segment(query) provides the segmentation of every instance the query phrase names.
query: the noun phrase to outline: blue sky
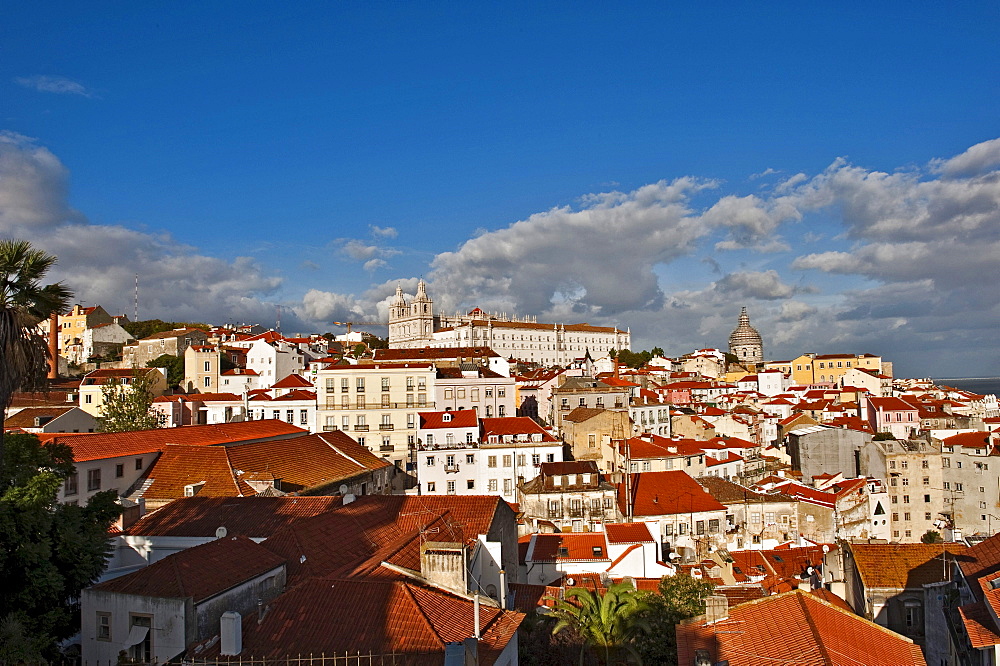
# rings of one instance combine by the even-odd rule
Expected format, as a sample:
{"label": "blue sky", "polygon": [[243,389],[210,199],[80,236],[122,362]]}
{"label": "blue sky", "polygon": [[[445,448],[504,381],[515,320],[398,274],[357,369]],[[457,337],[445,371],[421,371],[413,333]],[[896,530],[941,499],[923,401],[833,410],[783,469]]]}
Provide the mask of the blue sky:
{"label": "blue sky", "polygon": [[412,294],[416,278],[425,277],[437,304],[447,312],[474,307],[537,315],[540,320],[629,326],[637,349],[659,345],[672,354],[723,344],[743,304],[764,335],[770,359],[806,352],[874,352],[895,360],[899,374],[951,376],[1000,373],[997,349],[998,289],[982,276],[995,275],[1000,259],[1000,87],[996,37],[1000,32],[1000,8],[993,2],[932,5],[852,3],[807,8],[800,3],[633,3],[612,10],[604,3],[339,3],[141,3],[19,3],[0,25],[0,233],[28,238],[61,257],[58,272],[84,301],[132,313],[132,276],[141,273],[140,316],[272,323],[281,304],[283,329],[327,330],[329,320],[381,318],[397,282]]}

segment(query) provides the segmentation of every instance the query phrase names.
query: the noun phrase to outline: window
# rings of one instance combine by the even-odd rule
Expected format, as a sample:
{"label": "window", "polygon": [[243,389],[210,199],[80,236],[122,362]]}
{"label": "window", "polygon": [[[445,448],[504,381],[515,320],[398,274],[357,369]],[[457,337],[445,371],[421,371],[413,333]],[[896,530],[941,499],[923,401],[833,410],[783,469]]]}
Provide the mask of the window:
{"label": "window", "polygon": [[927,469],[925,468],[929,468],[929,460],[925,459],[921,461],[921,467]]}
{"label": "window", "polygon": [[923,477],[922,480],[922,485],[926,486],[929,485],[930,482],[929,477]]}
{"label": "window", "polygon": [[365,377],[356,377],[356,392],[361,393],[365,391]]}
{"label": "window", "polygon": [[507,478],[503,480],[503,491],[505,495],[511,494],[512,490],[512,479]]}
{"label": "window", "polygon": [[903,469],[907,469],[908,467],[908,462],[907,460],[904,460],[900,461],[900,468]]}
{"label": "window", "polygon": [[90,469],[88,472],[88,491],[96,491],[101,489],[101,469]]}
{"label": "window", "polygon": [[720,519],[709,519],[709,533],[718,533],[720,530]]}
{"label": "window", "polygon": [[84,402],[87,404],[91,404],[93,396],[89,394],[86,394],[84,398]]}
{"label": "window", "polygon": [[415,414],[409,413],[407,416],[407,429],[411,429],[415,428]]}
{"label": "window", "polygon": [[134,615],[130,617],[130,634],[131,636],[137,627],[146,629],[141,640],[136,644],[129,648],[129,656],[133,662],[147,663],[151,660],[152,656],[150,631],[152,623],[152,616],[145,616]]}
{"label": "window", "polygon": [[116,478],[122,478],[124,475],[124,464],[116,464],[115,469],[115,474]]}
{"label": "window", "polygon": [[488,491],[491,492],[497,492],[497,479],[489,479],[488,482]]}
{"label": "window", "polygon": [[470,490],[474,490],[475,488],[475,481],[471,479],[467,481],[467,489]]}
{"label": "window", "polygon": [[75,472],[67,477],[64,487],[64,495],[74,495],[78,493],[78,476]]}
{"label": "window", "polygon": [[950,482],[945,481],[944,483],[943,481],[943,489],[945,490],[949,490],[951,489],[951,485]]}
{"label": "window", "polygon": [[465,458],[467,464],[474,464],[474,460],[475,458],[474,454],[466,454]]}
{"label": "window", "polygon": [[699,520],[695,522],[696,532],[697,535],[701,535],[705,534],[705,520]]}
{"label": "window", "polygon": [[294,420],[295,415],[293,409],[290,409],[286,410],[286,419],[285,419],[287,423],[293,424],[295,419]]}
{"label": "window", "polygon": [[651,461],[645,460],[647,461],[642,461],[642,470],[643,472],[647,472],[651,471]]}
{"label": "window", "polygon": [[613,498],[609,497],[605,497],[603,500],[604,507],[605,509],[609,509],[613,508]]}
{"label": "window", "polygon": [[390,391],[390,381],[389,377],[381,377],[381,391]]}
{"label": "window", "polygon": [[954,487],[955,491],[960,492],[964,491],[963,490],[963,483],[959,482],[955,482]]}
{"label": "window", "polygon": [[896,461],[894,460],[890,460],[889,463],[889,468],[891,469],[895,469],[896,467]]}
{"label": "window", "polygon": [[501,387],[497,389],[497,396],[501,398],[505,397],[505,389]]}
{"label": "window", "polygon": [[136,458],[135,461],[135,469],[138,470],[142,470],[143,468],[143,459],[141,458]]}
{"label": "window", "polygon": [[930,503],[931,501],[931,495],[929,494],[925,494],[924,497],[924,502],[926,503]]}
{"label": "window", "polygon": [[485,388],[484,390],[484,394],[486,398],[492,398],[493,396],[493,389],[491,388]]}
{"label": "window", "polygon": [[950,462],[950,458],[944,457],[942,457],[942,467],[947,468],[951,467]]}
{"label": "window", "polygon": [[427,482],[427,491],[430,492],[435,492],[436,488],[436,483],[434,482]]}
{"label": "window", "polygon": [[341,379],[341,392],[348,392],[349,388],[349,379],[345,377]]}
{"label": "window", "polygon": [[447,493],[450,494],[454,494],[455,492],[455,481],[451,480],[447,481]]}
{"label": "window", "polygon": [[300,425],[308,425],[308,410],[302,409],[300,412]]}
{"label": "window", "polygon": [[906,521],[910,521],[911,519],[911,514],[908,512],[904,512],[904,520]]}
{"label": "window", "polygon": [[411,377],[406,377],[405,382],[405,386],[407,391],[412,391],[414,388],[414,377],[410,376]]}
{"label": "window", "polygon": [[895,512],[892,513],[892,518],[893,522],[897,522],[899,519],[899,513]]}
{"label": "window", "polygon": [[276,410],[272,410],[272,419],[276,420],[280,420],[280,410],[274,409]]}
{"label": "window", "polygon": [[539,454],[532,454],[532,465],[537,466],[540,464],[541,460],[541,455]]}
{"label": "window", "polygon": [[891,503],[896,504],[894,503],[898,503],[898,496],[894,495],[892,495],[891,498]]}
{"label": "window", "polygon": [[903,477],[901,482],[903,486],[908,486],[908,479],[907,477]]}
{"label": "window", "polygon": [[473,432],[470,431],[466,433],[466,443],[471,445],[474,441],[474,436]]}
{"label": "window", "polygon": [[929,512],[925,512],[924,517],[925,515],[925,520],[931,520],[932,516],[933,515]]}
{"label": "window", "polygon": [[449,400],[453,399],[454,394],[454,390],[451,388],[445,388],[444,393],[444,399]]}
{"label": "window", "polygon": [[500,404],[497,408],[497,413],[498,417],[503,418],[505,417],[505,406]]}
{"label": "window", "polygon": [[361,437],[357,437],[356,439],[359,445],[363,446],[367,445],[365,443],[365,438],[366,437],[362,436]]}
{"label": "window", "polygon": [[555,456],[555,454],[551,453],[547,454],[546,455],[546,462],[554,462]]}
{"label": "window", "polygon": [[487,463],[489,468],[496,468],[497,466],[497,456],[493,455],[489,456],[488,455],[488,459]]}
{"label": "window", "polygon": [[904,495],[903,498],[903,502],[904,504],[908,504],[909,502],[909,495]]}
{"label": "window", "polygon": [[365,396],[361,395],[360,395],[356,397],[357,404],[357,408],[360,409],[365,409],[366,407],[366,403]]}
{"label": "window", "polygon": [[390,396],[387,392],[381,395],[381,407],[386,408],[390,408]]}
{"label": "window", "polygon": [[512,463],[513,459],[512,455],[503,455],[503,467],[508,468],[512,466]]}
{"label": "window", "polygon": [[100,641],[110,641],[112,637],[111,630],[111,613],[97,611],[97,634],[96,639]]}
{"label": "window", "polygon": [[519,467],[524,466],[526,466],[526,455],[524,454],[518,454],[517,457],[517,464]]}
{"label": "window", "polygon": [[342,416],[342,429],[347,430],[350,428],[350,417],[348,416]]}

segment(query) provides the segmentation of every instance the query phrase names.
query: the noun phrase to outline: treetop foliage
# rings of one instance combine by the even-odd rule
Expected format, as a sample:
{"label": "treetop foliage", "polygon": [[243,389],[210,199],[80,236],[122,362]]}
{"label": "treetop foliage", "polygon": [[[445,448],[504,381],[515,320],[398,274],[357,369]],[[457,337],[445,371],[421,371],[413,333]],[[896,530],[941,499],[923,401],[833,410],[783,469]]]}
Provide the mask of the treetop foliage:
{"label": "treetop foliage", "polygon": [[100,408],[100,415],[97,419],[99,432],[124,432],[155,429],[163,427],[165,419],[164,415],[151,409],[154,398],[152,390],[153,382],[152,373],[136,371],[129,384],[122,384],[110,379],[102,387],[102,404]]}
{"label": "treetop foliage", "polygon": [[150,320],[142,320],[134,322],[127,322],[122,325],[125,330],[137,339],[142,339],[155,334],[181,328],[197,328],[202,330],[209,331],[211,327],[203,323],[181,322],[168,322],[158,319],[152,319]]}
{"label": "treetop foliage", "polygon": [[75,472],[71,449],[65,445],[49,443],[42,445],[34,434],[7,435],[6,463],[0,481],[0,540],[6,546],[0,550],[0,575],[4,588],[0,598],[0,661],[12,659],[23,662],[36,662],[57,657],[58,643],[77,631],[80,590],[95,581],[103,570],[110,551],[107,530],[121,513],[115,490],[97,493],[83,506],[56,502],[60,487]]}

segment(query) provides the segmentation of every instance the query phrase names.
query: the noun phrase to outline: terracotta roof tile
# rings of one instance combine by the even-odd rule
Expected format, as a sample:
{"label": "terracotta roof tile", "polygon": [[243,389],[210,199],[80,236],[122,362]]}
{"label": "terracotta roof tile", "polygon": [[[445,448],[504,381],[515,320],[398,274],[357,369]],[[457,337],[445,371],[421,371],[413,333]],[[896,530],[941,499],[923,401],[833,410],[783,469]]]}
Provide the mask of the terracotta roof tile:
{"label": "terracotta roof tile", "polygon": [[966,545],[957,543],[935,544],[913,543],[915,544],[849,544],[858,571],[866,588],[888,588],[892,589],[919,588],[925,584],[946,580],[949,575],[941,560],[943,551],[948,553],[949,565],[956,555],[965,555]]}
{"label": "terracotta roof tile", "polygon": [[607,550],[605,538],[603,533],[576,533],[569,532],[552,534],[535,534],[533,540],[534,546],[530,548],[527,556],[529,561],[538,562],[554,562],[562,560],[587,561],[610,561]]}
{"label": "terracotta roof tile", "polygon": [[340,507],[343,498],[330,496],[300,497],[211,497],[199,495],[194,497],[179,499],[154,512],[146,515],[124,531],[127,535],[161,536],[213,537],[218,527],[225,527],[229,535],[257,538],[266,538],[278,530],[300,519],[309,517]]}
{"label": "terracotta roof tile", "polygon": [[119,433],[102,433],[60,436],[56,441],[69,445],[74,450],[74,460],[78,462],[161,451],[168,444],[195,446],[205,446],[256,441],[264,439],[293,436],[307,431],[279,420],[260,420],[213,425],[203,425]]}
{"label": "terracotta roof tile", "polygon": [[621,523],[617,524],[605,524],[605,530],[609,543],[619,544],[630,543],[653,543],[654,541],[648,526],[644,523]]}
{"label": "terracotta roof tile", "polygon": [[299,388],[314,389],[314,387],[310,381],[298,374],[290,374],[272,385],[271,388],[288,388],[292,389]]}
{"label": "terracotta roof tile", "polygon": [[[370,653],[399,655],[408,665],[441,664],[446,643],[462,641],[473,634],[473,610],[471,601],[446,592],[402,581],[353,580],[330,578],[301,584],[272,601],[262,622],[248,615],[243,622],[243,654],[261,658],[279,658],[301,654]],[[514,611],[506,611],[484,604],[480,608],[480,638],[478,650],[480,664],[493,664],[515,633],[524,615]],[[216,641],[210,648],[193,655],[199,658],[217,656],[220,646]]]}
{"label": "terracotta roof tile", "polygon": [[[672,471],[644,472],[632,475],[633,515],[637,517],[713,511],[725,511],[725,506],[718,502],[696,481],[682,470]],[[627,514],[625,503],[625,486],[619,485],[619,503],[623,512]]]}
{"label": "terracotta roof tile", "polygon": [[135,572],[105,582],[90,588],[97,591],[165,598],[178,598],[193,597],[195,604],[200,602],[250,579],[282,566],[284,560],[247,537],[227,537],[180,551]]}
{"label": "terracotta roof tile", "polygon": [[[478,418],[476,410],[458,410],[452,411],[419,412],[420,429],[453,428],[466,428],[478,426]],[[446,418],[451,419],[446,422]]]}
{"label": "terracotta roof tile", "polygon": [[805,592],[794,591],[767,597],[730,608],[728,618],[713,623],[695,622],[678,625],[678,664],[693,664],[696,649],[708,650],[712,663],[728,659],[730,666],[758,666],[764,663],[779,663],[842,666],[865,664],[869,666],[926,666],[920,648],[910,640]]}

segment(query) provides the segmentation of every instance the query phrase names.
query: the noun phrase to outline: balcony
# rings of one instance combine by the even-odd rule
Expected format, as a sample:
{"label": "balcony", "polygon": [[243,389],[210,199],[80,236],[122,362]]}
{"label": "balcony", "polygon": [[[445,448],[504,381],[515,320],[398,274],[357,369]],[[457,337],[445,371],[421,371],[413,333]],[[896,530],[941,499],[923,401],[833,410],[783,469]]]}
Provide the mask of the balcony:
{"label": "balcony", "polygon": [[323,427],[323,431],[326,432],[336,431],[339,430],[339,427],[335,425],[324,425]]}
{"label": "balcony", "polygon": [[390,431],[394,430],[394,425],[390,423],[381,423],[379,426],[379,430],[382,431]]}
{"label": "balcony", "polygon": [[340,411],[363,410],[373,411],[385,409],[426,409],[431,410],[435,409],[436,403],[432,401],[421,403],[412,403],[408,401],[406,402],[374,403],[362,405],[340,404],[339,405],[328,403],[325,409],[329,411]]}
{"label": "balcony", "polygon": [[390,444],[391,445],[387,445],[383,444],[379,446],[379,452],[390,452],[394,451],[394,447]]}
{"label": "balcony", "polygon": [[357,432],[365,432],[369,431],[369,426],[367,425],[362,425],[358,424],[360,425],[355,425],[353,429]]}
{"label": "balcony", "polygon": [[452,464],[450,465],[445,465],[443,470],[447,473],[457,473],[459,470],[459,464]]}

